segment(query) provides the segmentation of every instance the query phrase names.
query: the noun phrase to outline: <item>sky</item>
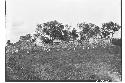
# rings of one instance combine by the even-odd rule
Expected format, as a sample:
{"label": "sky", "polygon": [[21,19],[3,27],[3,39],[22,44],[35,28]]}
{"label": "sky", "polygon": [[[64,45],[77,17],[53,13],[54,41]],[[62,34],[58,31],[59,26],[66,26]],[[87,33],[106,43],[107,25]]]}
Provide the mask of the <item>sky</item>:
{"label": "sky", "polygon": [[[15,42],[19,40],[19,36],[21,36],[29,33],[33,33],[35,30],[37,24],[46,22],[54,20],[56,20],[64,24],[68,24],[74,26],[72,27],[76,27],[77,23],[83,22],[92,23],[93,23],[99,26],[103,23],[111,21],[118,23],[120,26],[121,22],[121,0],[6,0],[7,2],[7,7],[6,12],[7,10],[6,23],[6,39],[8,40],[12,40],[10,41]],[[115,34],[116,37],[119,37],[120,31]]]}

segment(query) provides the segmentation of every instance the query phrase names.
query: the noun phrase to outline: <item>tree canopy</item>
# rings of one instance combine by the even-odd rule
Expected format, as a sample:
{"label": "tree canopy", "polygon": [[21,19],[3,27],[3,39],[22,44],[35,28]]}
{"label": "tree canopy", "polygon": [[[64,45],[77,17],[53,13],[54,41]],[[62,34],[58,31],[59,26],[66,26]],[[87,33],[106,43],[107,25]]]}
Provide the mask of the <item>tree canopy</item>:
{"label": "tree canopy", "polygon": [[91,23],[87,23],[83,22],[84,23],[80,23],[78,24],[78,28],[80,28],[81,29],[80,34],[80,39],[83,40],[87,40],[92,37],[94,36],[98,36],[96,35],[100,33],[100,28],[96,25]]}
{"label": "tree canopy", "polygon": [[[36,31],[35,31],[36,33],[31,36],[31,34],[27,34],[24,36],[20,36],[20,40],[18,41],[25,41],[30,40],[32,43],[36,41],[37,38],[41,39],[44,43],[53,43],[54,40],[66,41],[66,42],[78,40],[77,38],[79,37],[80,41],[89,40],[91,38],[97,38],[98,36],[98,35],[102,37],[100,38],[111,38],[109,37],[112,33],[112,35],[122,27],[116,23],[112,22],[112,21],[105,23],[103,23],[101,27],[98,26],[92,23],[80,22],[82,23],[76,24],[78,25],[77,27],[73,27],[67,24],[65,25],[55,20],[53,21],[51,21],[40,24],[37,24]],[[8,46],[9,45],[11,44],[9,39],[7,42]],[[78,32],[78,27],[81,31]]]}
{"label": "tree canopy", "polygon": [[42,24],[38,24],[36,30],[37,34],[42,35],[46,35],[50,36],[51,41],[52,40],[56,39],[60,39],[62,36],[62,30],[64,29],[64,25],[63,24],[58,22],[59,21],[54,20],[54,21],[47,22]]}
{"label": "tree canopy", "polygon": [[121,26],[116,23],[115,23],[111,21],[110,22],[104,23],[102,25],[101,31],[102,29],[101,34],[102,32],[102,38],[104,38],[109,37],[110,33],[113,37],[113,34],[121,28]]}

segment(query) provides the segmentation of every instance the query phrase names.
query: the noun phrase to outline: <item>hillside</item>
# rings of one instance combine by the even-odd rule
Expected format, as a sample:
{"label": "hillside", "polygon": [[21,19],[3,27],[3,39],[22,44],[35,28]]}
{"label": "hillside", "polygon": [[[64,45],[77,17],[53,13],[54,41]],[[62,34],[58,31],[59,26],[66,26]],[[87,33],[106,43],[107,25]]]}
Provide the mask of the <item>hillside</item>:
{"label": "hillside", "polygon": [[75,46],[71,45],[64,47],[63,48],[58,46],[56,47],[51,47],[48,49],[44,47],[44,49],[40,46],[36,46],[27,42],[21,42],[23,43],[19,43],[16,45],[10,46],[6,46],[6,80],[10,81],[13,80],[21,80],[25,81],[27,80],[31,81],[32,80],[40,81],[47,80],[80,80],[102,80],[109,81],[107,80],[114,81],[121,81],[122,70],[121,69],[121,47],[113,45],[107,45],[106,47],[98,46],[94,47],[96,48],[89,48],[83,45],[79,45]]}

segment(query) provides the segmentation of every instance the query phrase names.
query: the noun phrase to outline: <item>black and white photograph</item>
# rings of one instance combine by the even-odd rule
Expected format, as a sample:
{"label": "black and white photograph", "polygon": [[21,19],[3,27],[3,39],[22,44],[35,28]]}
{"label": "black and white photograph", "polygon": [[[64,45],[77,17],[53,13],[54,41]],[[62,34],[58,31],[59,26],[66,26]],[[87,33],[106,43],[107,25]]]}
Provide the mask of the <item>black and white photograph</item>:
{"label": "black and white photograph", "polygon": [[122,82],[122,0],[5,0],[5,26],[6,34],[5,55],[5,82]]}

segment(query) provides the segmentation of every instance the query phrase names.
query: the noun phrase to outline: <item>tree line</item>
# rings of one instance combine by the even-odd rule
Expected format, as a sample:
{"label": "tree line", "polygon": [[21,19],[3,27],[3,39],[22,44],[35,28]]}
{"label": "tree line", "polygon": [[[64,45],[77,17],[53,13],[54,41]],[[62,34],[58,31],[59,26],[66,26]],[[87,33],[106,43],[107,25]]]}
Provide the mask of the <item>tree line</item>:
{"label": "tree line", "polygon": [[[100,39],[107,38],[112,38],[114,33],[120,29],[121,27],[120,25],[111,21],[106,23],[103,23],[101,27],[98,26],[92,23],[88,23],[84,22],[80,23],[77,24],[77,28],[76,26],[75,28],[67,24],[65,26],[64,24],[59,22],[55,20],[54,21],[50,21],[45,23],[39,24],[37,24],[37,29],[36,27],[35,35],[34,33],[32,38],[31,34],[28,34],[24,36],[20,36],[20,40],[18,41],[27,40],[31,40],[31,42],[35,42],[37,38],[38,38],[45,43],[49,44],[53,44],[53,41],[56,40],[64,41],[66,42],[78,40],[81,41],[87,41],[91,38],[102,38]],[[10,39],[9,41],[8,39],[7,44],[11,44]],[[76,30],[79,29],[80,29],[80,31]]]}

